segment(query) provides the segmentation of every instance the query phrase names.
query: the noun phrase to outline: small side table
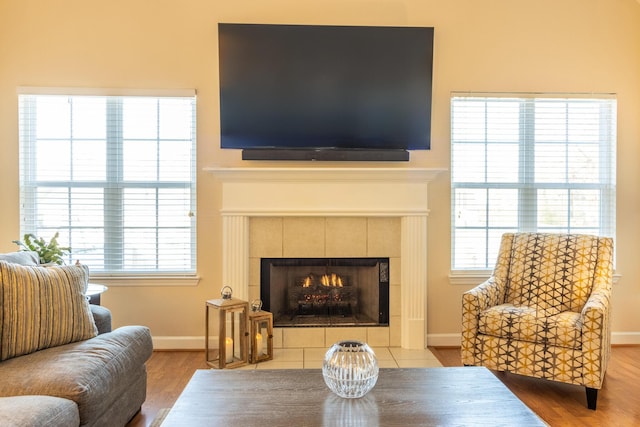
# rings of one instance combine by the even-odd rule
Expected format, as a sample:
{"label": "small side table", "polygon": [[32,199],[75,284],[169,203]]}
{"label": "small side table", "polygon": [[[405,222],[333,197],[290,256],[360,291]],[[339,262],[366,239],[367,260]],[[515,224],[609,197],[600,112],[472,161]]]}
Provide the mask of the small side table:
{"label": "small side table", "polygon": [[85,294],[90,304],[100,305],[100,298],[101,294],[109,288],[107,286],[99,284],[89,283]]}

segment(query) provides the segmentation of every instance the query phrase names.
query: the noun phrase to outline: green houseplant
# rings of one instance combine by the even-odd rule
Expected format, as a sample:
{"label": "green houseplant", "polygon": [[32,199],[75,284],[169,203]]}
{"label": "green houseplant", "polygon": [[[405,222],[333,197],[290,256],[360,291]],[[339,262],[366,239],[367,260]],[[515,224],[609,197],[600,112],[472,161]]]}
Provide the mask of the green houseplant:
{"label": "green houseplant", "polygon": [[60,235],[57,231],[48,243],[43,238],[39,238],[33,234],[25,234],[22,241],[18,240],[12,241],[24,250],[34,251],[39,254],[41,264],[64,264],[64,256],[70,253],[71,249],[70,247],[64,247],[60,246],[57,240]]}

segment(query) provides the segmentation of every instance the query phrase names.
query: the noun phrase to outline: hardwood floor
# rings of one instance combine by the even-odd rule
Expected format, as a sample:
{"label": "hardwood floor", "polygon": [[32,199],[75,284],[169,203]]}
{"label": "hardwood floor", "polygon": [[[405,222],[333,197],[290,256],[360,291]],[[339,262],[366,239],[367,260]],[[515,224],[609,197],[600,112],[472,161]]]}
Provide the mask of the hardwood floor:
{"label": "hardwood floor", "polygon": [[[500,380],[528,406],[552,427],[604,426],[640,426],[640,346],[614,346],[602,389],[598,392],[597,411],[587,410],[585,391],[584,387],[576,386],[505,373],[493,372]],[[461,366],[459,348],[430,348],[444,366]]]}
{"label": "hardwood floor", "polygon": [[[498,372],[493,373],[517,396],[552,427],[576,426],[640,426],[640,346],[615,346],[612,350],[612,355],[603,388],[599,392],[596,412],[587,409],[584,387],[580,387]],[[148,388],[147,399],[140,413],[129,423],[127,427],[148,427],[160,409],[171,407],[193,374],[196,369],[207,369],[203,352],[197,351],[155,351],[148,363]],[[444,366],[461,366],[459,348],[429,348]]]}
{"label": "hardwood floor", "polygon": [[150,425],[160,409],[171,407],[191,378],[196,369],[209,369],[205,361],[204,351],[154,351],[147,365],[148,374],[147,397],[141,411],[130,422],[126,427],[146,427]]}

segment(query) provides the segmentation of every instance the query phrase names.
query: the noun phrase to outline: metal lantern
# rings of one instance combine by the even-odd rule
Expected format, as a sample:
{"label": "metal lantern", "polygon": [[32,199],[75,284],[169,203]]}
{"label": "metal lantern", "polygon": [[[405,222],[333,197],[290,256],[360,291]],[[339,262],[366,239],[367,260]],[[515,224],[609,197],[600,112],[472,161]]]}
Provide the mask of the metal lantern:
{"label": "metal lantern", "polygon": [[261,310],[262,304],[261,300],[254,300],[251,304],[251,310],[249,314],[251,349],[251,364],[273,359],[273,318],[272,313]]}
{"label": "metal lantern", "polygon": [[248,314],[248,302],[233,298],[231,288],[226,286],[222,288],[220,299],[208,300],[206,304],[206,346],[205,351],[207,364],[215,368],[234,368],[248,364],[248,334],[247,330]]}

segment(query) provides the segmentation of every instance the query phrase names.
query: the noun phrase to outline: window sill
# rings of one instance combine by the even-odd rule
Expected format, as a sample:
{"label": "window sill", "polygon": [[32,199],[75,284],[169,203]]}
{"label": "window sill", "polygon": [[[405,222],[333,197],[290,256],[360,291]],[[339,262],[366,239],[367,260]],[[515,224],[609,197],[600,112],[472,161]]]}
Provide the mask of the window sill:
{"label": "window sill", "polygon": [[[492,272],[488,270],[478,270],[476,271],[451,271],[449,275],[449,284],[456,286],[475,286],[480,284],[487,280],[491,275]],[[618,282],[622,275],[618,273],[614,273],[613,278],[613,284],[617,285]]]}
{"label": "window sill", "polygon": [[90,282],[102,284],[111,287],[150,287],[181,286],[197,286],[201,277],[194,275],[125,275],[97,275],[90,275]]}
{"label": "window sill", "polygon": [[449,281],[450,285],[459,286],[457,285],[472,286],[479,285],[488,279],[491,275],[492,271],[488,270],[484,270],[464,271],[459,270],[457,271],[451,271],[449,275]]}

